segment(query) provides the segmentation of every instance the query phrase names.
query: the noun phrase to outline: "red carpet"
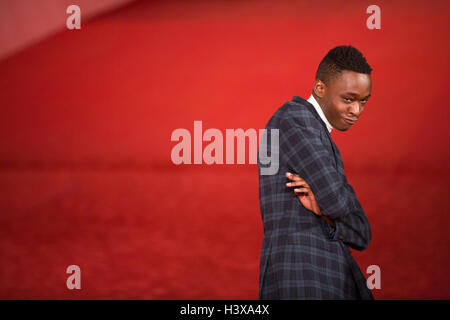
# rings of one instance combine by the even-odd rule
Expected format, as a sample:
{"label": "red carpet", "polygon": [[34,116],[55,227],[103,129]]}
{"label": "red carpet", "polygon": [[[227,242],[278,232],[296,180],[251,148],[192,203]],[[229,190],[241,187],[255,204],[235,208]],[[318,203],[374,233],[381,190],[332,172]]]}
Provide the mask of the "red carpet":
{"label": "red carpet", "polygon": [[[374,238],[366,251],[353,253],[363,271],[372,263],[381,267],[381,290],[372,290],[376,299],[450,299],[449,211],[447,207],[450,171],[447,91],[449,86],[448,1],[380,2],[383,28],[371,31],[366,28],[366,5],[333,1],[317,3],[255,1],[241,2],[204,1],[184,2],[142,1],[89,21],[82,21],[81,31],[66,30],[0,63],[0,299],[257,299],[258,290],[259,253],[262,237],[256,165],[173,165],[170,159],[172,131],[180,127],[193,131],[193,120],[203,120],[203,129],[263,128],[273,112],[296,94],[308,98],[317,65],[329,49],[340,44],[351,44],[362,51],[374,69],[372,97],[359,123],[346,133],[333,131],[332,135],[342,154],[348,180],[353,185],[371,223]],[[67,290],[65,269],[73,263],[81,267],[82,290]]]}

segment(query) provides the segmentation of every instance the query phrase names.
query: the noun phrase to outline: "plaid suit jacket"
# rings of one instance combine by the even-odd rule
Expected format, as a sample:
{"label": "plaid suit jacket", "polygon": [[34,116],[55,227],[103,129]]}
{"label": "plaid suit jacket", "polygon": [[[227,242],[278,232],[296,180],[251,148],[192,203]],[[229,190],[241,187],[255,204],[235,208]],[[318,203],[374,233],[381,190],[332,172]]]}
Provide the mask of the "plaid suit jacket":
{"label": "plaid suit jacket", "polygon": [[[260,263],[259,299],[374,299],[367,286],[365,278],[351,254],[349,247],[359,250],[366,249],[371,239],[371,232],[369,223],[352,187],[347,181],[341,156],[324,123],[312,105],[300,97],[296,96],[276,111],[267,124],[266,130],[279,129],[279,168],[277,173],[272,175],[261,175],[261,168],[265,166],[258,155],[259,181],[259,200],[264,229]],[[287,171],[299,174],[310,185],[322,213],[335,221],[337,228],[332,228],[318,216],[303,207],[291,188],[285,186],[287,179],[285,175]],[[271,152],[269,139],[267,149]]]}

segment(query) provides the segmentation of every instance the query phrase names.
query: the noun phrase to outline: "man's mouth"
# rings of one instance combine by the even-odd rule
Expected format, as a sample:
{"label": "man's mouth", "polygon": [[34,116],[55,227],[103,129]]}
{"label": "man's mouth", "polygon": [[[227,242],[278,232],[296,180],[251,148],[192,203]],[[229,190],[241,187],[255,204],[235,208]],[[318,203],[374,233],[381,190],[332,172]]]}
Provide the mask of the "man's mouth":
{"label": "man's mouth", "polygon": [[357,120],[358,119],[343,118],[346,123],[350,125],[353,125]]}

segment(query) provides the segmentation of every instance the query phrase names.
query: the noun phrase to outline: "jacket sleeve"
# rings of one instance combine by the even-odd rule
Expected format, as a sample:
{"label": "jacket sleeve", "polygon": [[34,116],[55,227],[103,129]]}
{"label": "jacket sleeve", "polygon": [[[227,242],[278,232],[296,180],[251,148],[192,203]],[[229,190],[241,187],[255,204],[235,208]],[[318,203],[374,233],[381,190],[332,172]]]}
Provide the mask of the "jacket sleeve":
{"label": "jacket sleeve", "polygon": [[[371,232],[370,225],[365,213],[355,195],[355,205],[357,209],[344,217],[335,219],[334,221],[336,225],[335,229],[327,225],[329,230],[329,238],[333,240],[340,240],[352,248],[361,251],[367,248],[371,240]],[[351,193],[355,194],[353,187],[349,184],[346,184],[346,187]]]}
{"label": "jacket sleeve", "polygon": [[298,173],[309,185],[314,194],[322,214],[334,220],[343,218],[353,212],[357,211],[356,201],[357,201],[355,194],[346,185],[345,177],[338,172],[336,167],[334,158],[320,139],[320,135],[307,127],[302,120],[294,117],[286,117],[281,119],[279,123],[280,137],[280,157],[285,157],[280,161],[286,161],[288,169]]}

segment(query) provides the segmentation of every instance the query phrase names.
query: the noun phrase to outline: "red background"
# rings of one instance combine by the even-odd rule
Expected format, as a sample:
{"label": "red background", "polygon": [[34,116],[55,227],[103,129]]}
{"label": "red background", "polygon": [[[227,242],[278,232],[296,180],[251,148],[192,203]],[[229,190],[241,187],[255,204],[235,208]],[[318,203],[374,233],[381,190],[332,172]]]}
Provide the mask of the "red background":
{"label": "red background", "polygon": [[[351,44],[362,51],[374,69],[372,97],[361,119],[349,132],[331,132],[342,153],[348,180],[352,184],[372,225],[373,239],[367,251],[353,253],[363,271],[373,263],[381,267],[381,290],[372,290],[376,299],[450,299],[448,208],[449,148],[447,91],[449,86],[448,1],[379,1],[375,2],[309,1],[197,1],[187,2],[139,1],[82,23],[82,30],[65,30],[0,62],[0,298],[7,299],[257,299],[258,289],[259,255],[263,231],[259,210],[257,165],[174,165],[170,160],[172,130],[183,127],[193,132],[193,120],[203,120],[203,129],[263,128],[274,111],[295,95],[309,97],[317,65],[328,50],[337,45]],[[66,267],[73,264],[81,266],[82,290],[66,289]],[[373,3],[381,7],[381,30],[366,29],[366,8]]]}

